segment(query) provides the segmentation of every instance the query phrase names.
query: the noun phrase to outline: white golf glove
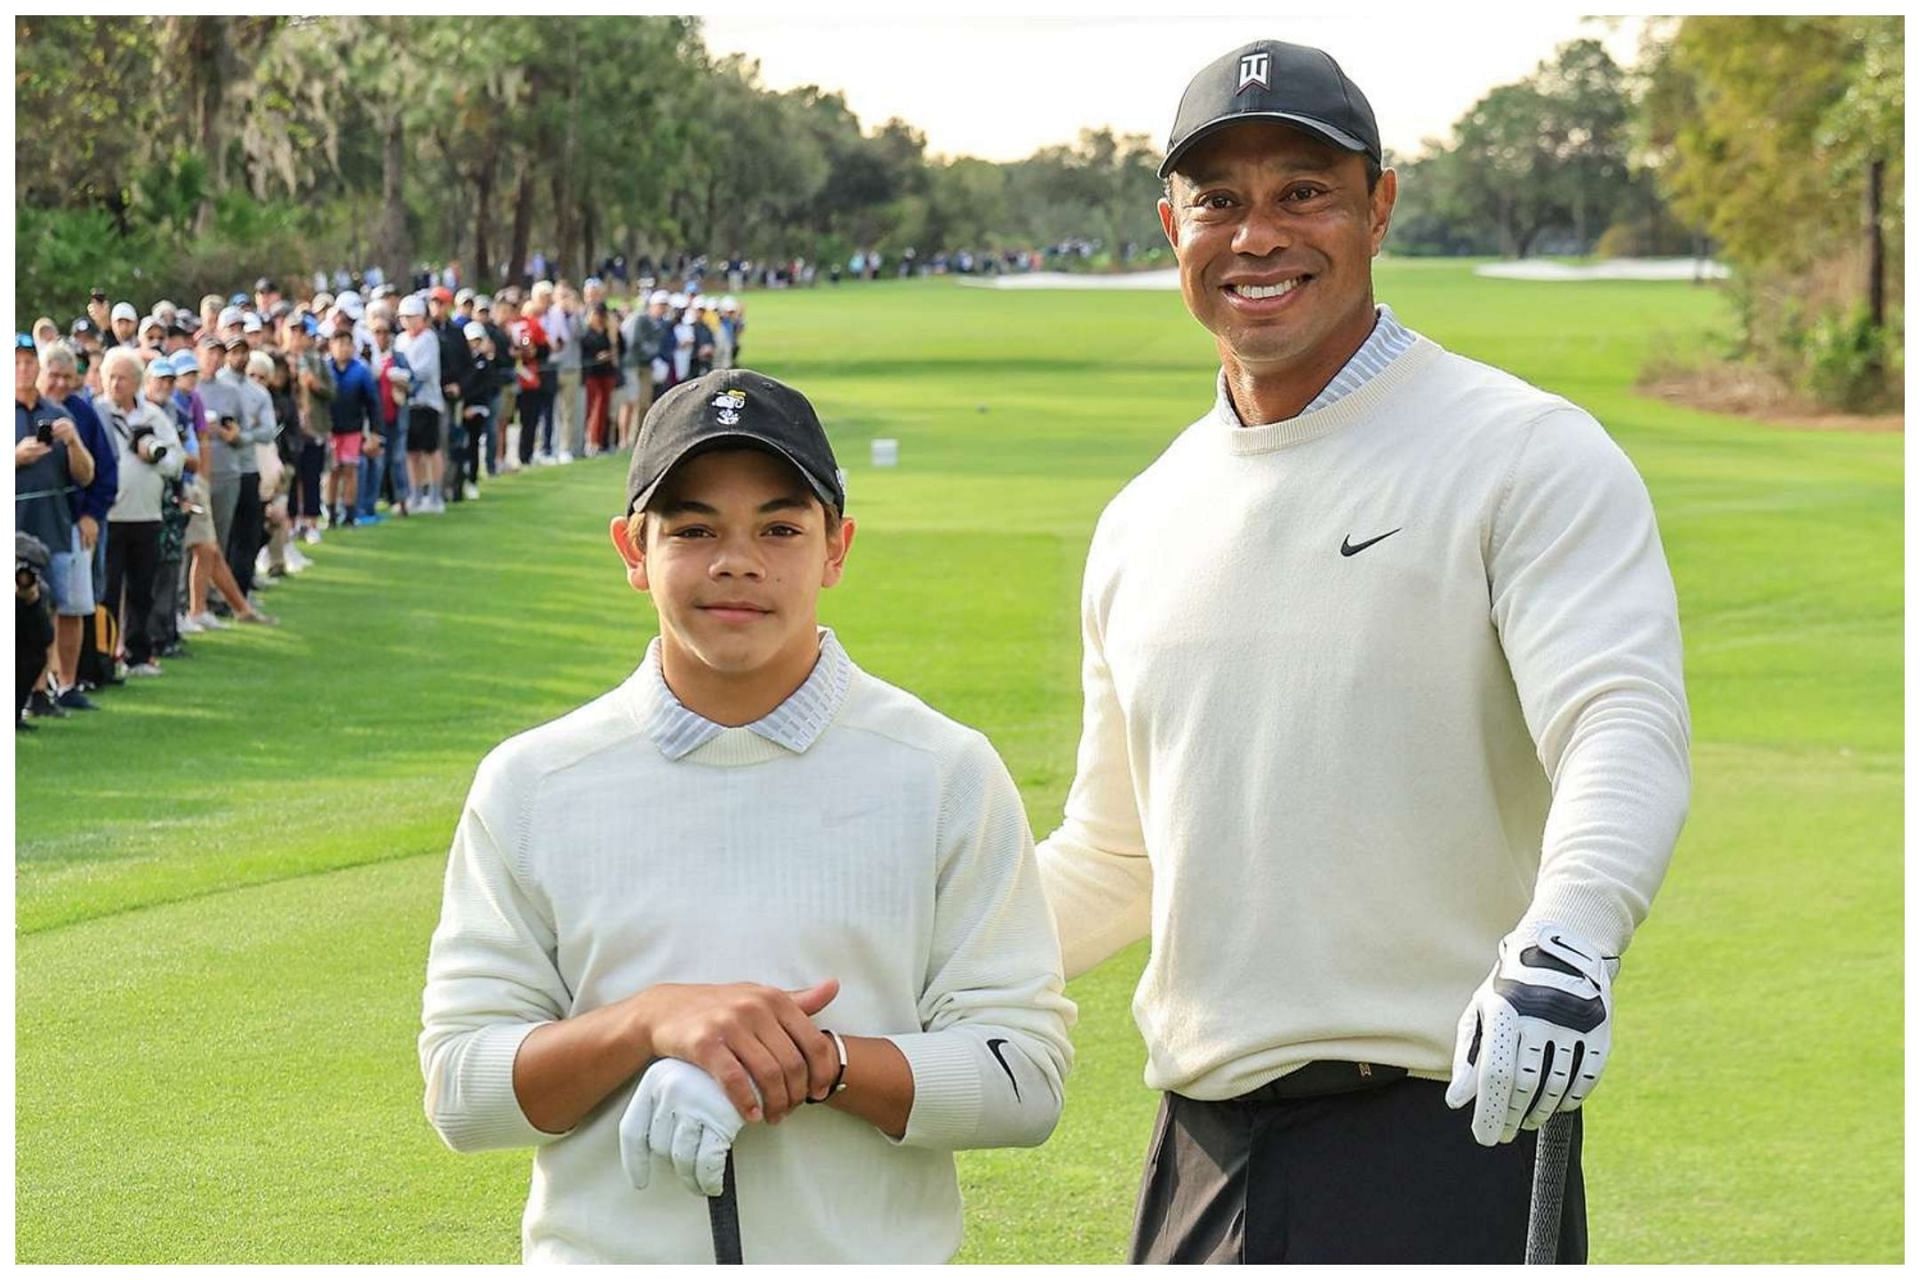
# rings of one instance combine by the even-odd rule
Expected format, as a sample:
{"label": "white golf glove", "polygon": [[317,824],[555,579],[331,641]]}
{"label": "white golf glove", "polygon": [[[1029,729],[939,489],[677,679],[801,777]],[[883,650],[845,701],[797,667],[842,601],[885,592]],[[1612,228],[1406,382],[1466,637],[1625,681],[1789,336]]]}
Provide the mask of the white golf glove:
{"label": "white golf glove", "polygon": [[708,1073],[689,1062],[663,1057],[645,1071],[619,1125],[620,1155],[629,1179],[638,1190],[649,1186],[654,1156],[670,1161],[677,1175],[693,1193],[711,1197],[721,1195],[727,1156],[744,1120],[719,1085]]}
{"label": "white golf glove", "polygon": [[1551,922],[1522,926],[1500,942],[1498,962],[1471,999],[1459,1021],[1452,1077],[1445,1099],[1456,1110],[1474,1101],[1472,1128],[1475,1139],[1486,1147],[1511,1141],[1521,1129],[1535,1130],[1557,1111],[1577,1109],[1596,1085],[1609,1053],[1612,1005],[1610,966],[1598,948]]}

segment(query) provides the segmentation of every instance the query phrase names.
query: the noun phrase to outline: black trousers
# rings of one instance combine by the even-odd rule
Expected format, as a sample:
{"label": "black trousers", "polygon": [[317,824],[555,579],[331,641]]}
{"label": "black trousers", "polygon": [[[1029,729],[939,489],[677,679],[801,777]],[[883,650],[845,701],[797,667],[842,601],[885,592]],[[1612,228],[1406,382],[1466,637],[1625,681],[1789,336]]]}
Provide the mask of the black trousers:
{"label": "black trousers", "polygon": [[294,518],[317,518],[322,512],[322,476],[326,466],[327,444],[306,437],[302,442],[296,465],[296,482],[290,494],[290,516]]}
{"label": "black trousers", "polygon": [[[47,666],[48,649],[54,643],[55,635],[48,589],[42,584],[40,598],[31,604],[16,598],[16,717],[23,711],[33,687]],[[88,626],[93,623],[90,618],[84,620]]]}
{"label": "black trousers", "polygon": [[155,652],[151,624],[159,561],[160,521],[114,522],[108,542],[107,595],[103,603],[121,615],[122,641],[130,667],[148,662]]}
{"label": "black trousers", "polygon": [[241,475],[236,506],[227,550],[229,566],[242,593],[251,594],[253,587],[256,559],[264,541],[264,507],[260,498],[258,473],[249,471]]}
{"label": "black trousers", "polygon": [[[1138,1205],[1130,1261],[1137,1263],[1519,1263],[1524,1260],[1536,1134],[1524,1131],[1510,1144],[1484,1149],[1471,1136],[1470,1110],[1450,1111],[1444,1103],[1445,1083],[1408,1078],[1377,1088],[1306,1099],[1206,1102],[1165,1094],[1152,1139]],[[1579,1113],[1575,1113],[1560,1236],[1559,1261],[1578,1264],[1586,1260],[1584,1187],[1580,1171]]]}
{"label": "black trousers", "polygon": [[552,414],[554,397],[557,389],[557,374],[547,373],[541,375],[539,388],[530,390],[524,387],[519,391],[518,404],[521,427],[518,449],[519,461],[524,465],[529,464],[534,454],[535,437],[543,422],[546,435],[546,442],[550,451],[553,428]]}

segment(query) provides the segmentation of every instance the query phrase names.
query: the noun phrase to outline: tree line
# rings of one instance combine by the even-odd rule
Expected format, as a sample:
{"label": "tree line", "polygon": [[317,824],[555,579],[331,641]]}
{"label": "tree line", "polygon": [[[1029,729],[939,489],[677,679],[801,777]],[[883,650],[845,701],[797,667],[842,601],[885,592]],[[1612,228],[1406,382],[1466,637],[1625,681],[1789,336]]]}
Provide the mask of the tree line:
{"label": "tree line", "polygon": [[[840,94],[815,86],[773,92],[750,60],[708,51],[697,19],[677,17],[54,17],[16,17],[17,301],[25,314],[69,306],[76,290],[96,284],[133,296],[225,290],[241,277],[376,263],[397,279],[419,260],[461,259],[470,280],[518,279],[535,250],[576,279],[609,253],[842,261],[854,250],[978,251],[1083,242],[1094,265],[1167,261],[1154,212],[1158,141],[1099,128],[1010,164],[927,155],[925,135],[904,119],[865,129]],[[1741,350],[1832,403],[1868,401],[1896,382],[1902,316],[1904,27],[1896,16],[1658,18],[1647,23],[1637,64],[1623,69],[1596,39],[1569,41],[1521,81],[1495,87],[1415,155],[1392,157],[1403,192],[1388,249],[1399,254],[1718,254],[1735,267]]]}

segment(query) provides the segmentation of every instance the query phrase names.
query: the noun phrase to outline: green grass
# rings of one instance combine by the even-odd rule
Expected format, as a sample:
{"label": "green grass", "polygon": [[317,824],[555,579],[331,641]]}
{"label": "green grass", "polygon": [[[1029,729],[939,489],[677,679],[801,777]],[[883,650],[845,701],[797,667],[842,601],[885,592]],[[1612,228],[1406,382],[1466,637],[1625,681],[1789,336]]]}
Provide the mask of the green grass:
{"label": "green grass", "polygon": [[[650,607],[625,586],[604,532],[621,484],[615,464],[589,463],[511,478],[456,515],[330,537],[311,572],[274,593],[281,629],[205,637],[164,679],[107,694],[110,709],[17,739],[16,1252],[26,1262],[514,1261],[528,1155],[453,1156],[424,1122],[414,1050],[420,984],[447,843],[475,763],[502,736],[562,712],[625,676],[654,630]],[[1700,347],[1727,317],[1717,295],[1684,284],[1482,282],[1452,263],[1383,265],[1380,294],[1415,328],[1588,405],[1620,440],[1649,482],[1680,593],[1695,733],[1694,808],[1667,884],[1621,979],[1616,1057],[1589,1113],[1588,1177],[1595,1261],[1897,1261],[1903,1257],[1901,438],[1783,431],[1643,400],[1629,388],[1648,351]],[[823,609],[861,663],[992,736],[1022,787],[1036,831],[1053,827],[1070,778],[1078,726],[1076,591],[1090,526],[1105,500],[1211,401],[1212,347],[1170,294],[1000,294],[931,282],[755,296],[747,360],[806,389],[835,434],[860,528],[849,577]],[[1153,1105],[1127,1003],[1144,954],[1139,948],[1076,983],[1078,1062],[1057,1136],[1041,1150],[963,1154],[970,1262],[1119,1261]],[[874,435],[901,440],[899,470],[866,466]]]}

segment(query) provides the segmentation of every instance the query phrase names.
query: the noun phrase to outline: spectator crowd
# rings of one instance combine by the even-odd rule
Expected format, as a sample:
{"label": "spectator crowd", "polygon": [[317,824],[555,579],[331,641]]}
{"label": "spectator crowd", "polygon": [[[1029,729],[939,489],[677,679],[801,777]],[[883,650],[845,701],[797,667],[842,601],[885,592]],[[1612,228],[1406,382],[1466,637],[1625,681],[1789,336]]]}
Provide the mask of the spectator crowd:
{"label": "spectator crowd", "polygon": [[314,292],[296,300],[263,277],[250,294],[206,295],[195,310],[162,300],[144,311],[97,288],[65,331],[45,316],[16,338],[16,730],[98,708],[102,688],[164,675],[169,660],[190,654],[188,637],[232,626],[276,626],[263,594],[312,564],[303,547],[393,518],[431,517],[480,498],[484,478],[628,449],[656,393],[739,360],[746,324],[739,299],[702,293],[697,271],[675,292],[641,277],[628,307],[611,300],[602,279],[537,281],[491,295],[460,287],[455,263],[442,272],[423,272],[406,294],[372,271],[362,278],[316,276]]}

